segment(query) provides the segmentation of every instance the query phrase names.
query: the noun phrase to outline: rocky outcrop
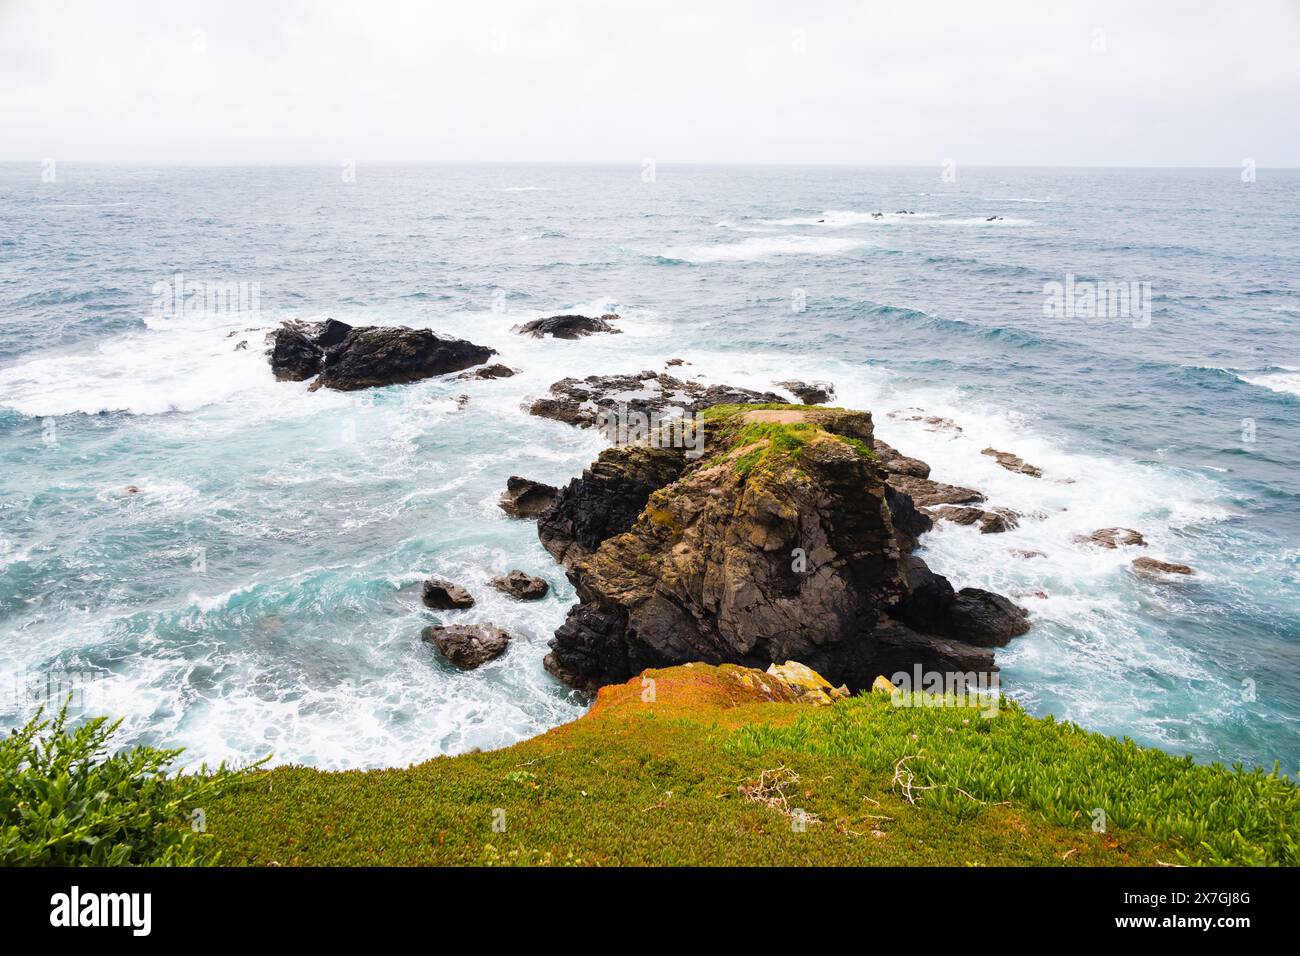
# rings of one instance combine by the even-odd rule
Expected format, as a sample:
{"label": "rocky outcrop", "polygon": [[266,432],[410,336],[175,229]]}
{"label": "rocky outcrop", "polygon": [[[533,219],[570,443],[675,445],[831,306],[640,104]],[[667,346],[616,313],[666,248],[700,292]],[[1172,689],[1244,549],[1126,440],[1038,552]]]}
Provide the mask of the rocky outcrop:
{"label": "rocky outcrop", "polygon": [[618,314],[604,314],[598,318],[574,314],[559,315],[533,320],[525,323],[515,329],[518,333],[538,338],[549,336],[561,339],[575,339],[597,333],[619,333],[622,331],[610,324],[619,319]]}
{"label": "rocky outcrop", "polygon": [[785,388],[806,405],[814,405],[823,404],[831,400],[835,394],[834,385],[828,382],[821,382],[807,383],[796,380],[789,380],[772,383],[780,387]]}
{"label": "rocky outcrop", "polygon": [[873,447],[882,469],[891,475],[896,475],[921,479],[928,479],[930,474],[930,467],[926,462],[905,455],[879,439],[875,439]]}
{"label": "rocky outcrop", "polygon": [[1037,478],[1042,476],[1042,469],[1029,464],[1019,457],[1009,452],[1000,451],[990,447],[982,449],[981,454],[994,458],[1000,466],[1007,470]]}
{"label": "rocky outcrop", "polygon": [[1115,549],[1120,546],[1145,546],[1146,542],[1142,534],[1134,529],[1117,527],[1099,529],[1088,535],[1082,535],[1076,536],[1075,540],[1080,543],[1094,545],[1109,549]]}
{"label": "rocky outcrop", "polygon": [[443,579],[432,578],[423,582],[421,594],[422,601],[426,607],[439,610],[458,609],[466,609],[474,606],[475,600],[465,588]]}
{"label": "rocky outcrop", "polygon": [[549,584],[541,578],[527,574],[521,570],[515,569],[504,575],[492,578],[490,582],[491,586],[520,600],[538,600],[546,596],[549,590]]}
{"label": "rocky outcrop", "polygon": [[556,487],[519,476],[511,476],[507,482],[507,489],[499,497],[499,505],[509,517],[525,519],[538,517],[549,509],[559,491]]}
{"label": "rocky outcrop", "polygon": [[461,372],[456,378],[463,380],[486,380],[510,377],[516,374],[515,370],[503,364],[495,363],[467,371]]}
{"label": "rocky outcrop", "polygon": [[494,354],[494,350],[459,339],[441,337],[428,330],[393,327],[354,327],[332,319],[321,322],[287,321],[271,334],[270,362],[277,380],[301,381],[316,376],[312,389],[324,387],[340,390],[351,390],[412,382],[481,364]]}
{"label": "rocky outcrop", "polygon": [[425,628],[421,635],[423,639],[435,645],[438,651],[453,664],[462,669],[472,669],[498,657],[505,652],[511,640],[510,635],[500,628],[486,624],[470,624],[466,625],[436,625]]}
{"label": "rocky outcrop", "polygon": [[[869,686],[876,676],[918,663],[939,669],[993,670],[992,648],[1026,629],[1025,612],[995,595],[969,588],[959,592],[912,554],[895,526],[882,471],[876,462],[870,413],[785,405],[769,409],[723,408],[706,414],[706,454],[698,460],[683,460],[680,476],[651,492],[629,529],[592,544],[595,528],[568,569],[580,599],[554,637],[545,666],[567,684],[589,690],[650,668],[689,661],[738,663],[753,668],[795,659],[851,690]],[[629,449],[615,448],[605,454],[616,457]],[[594,503],[600,485],[588,485]]]}
{"label": "rocky outcrop", "polygon": [[722,385],[707,386],[697,381],[683,380],[667,374],[647,370],[636,374],[592,376],[583,379],[567,378],[553,384],[548,395],[533,402],[529,410],[531,414],[582,427],[588,427],[610,422],[622,411],[669,419],[693,414],[706,407],[723,404],[783,403],[784,399],[778,394]]}
{"label": "rocky outcrop", "polygon": [[644,508],[651,494],[679,477],[687,463],[682,450],[649,448],[640,446],[622,446],[603,450],[594,463],[556,495],[553,506],[539,518],[538,531],[541,543],[567,570],[591,555],[604,540],[629,530]]}
{"label": "rocky outcrop", "polygon": [[959,505],[980,503],[985,501],[985,496],[977,490],[904,474],[892,473],[888,479],[891,486],[910,496],[917,507],[927,509],[943,505]]}
{"label": "rocky outcrop", "polygon": [[1015,512],[1002,508],[989,510],[968,506],[945,505],[931,512],[935,518],[949,521],[961,525],[977,525],[981,533],[1002,533],[1018,527],[1019,519]]}
{"label": "rocky outcrop", "polygon": [[1158,580],[1168,575],[1181,575],[1186,576],[1195,574],[1195,570],[1189,565],[1165,561],[1149,557],[1140,557],[1132,560],[1131,565],[1136,573],[1147,578]]}

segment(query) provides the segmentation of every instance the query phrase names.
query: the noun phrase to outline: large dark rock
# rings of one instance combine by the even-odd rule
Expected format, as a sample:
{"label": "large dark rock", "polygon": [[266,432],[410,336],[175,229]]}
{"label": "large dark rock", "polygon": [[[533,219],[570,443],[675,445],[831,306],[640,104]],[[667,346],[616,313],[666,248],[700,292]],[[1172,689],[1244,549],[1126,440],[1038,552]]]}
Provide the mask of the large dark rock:
{"label": "large dark rock", "polygon": [[964,588],[957,592],[944,620],[938,629],[944,635],[979,646],[1004,646],[1013,638],[1029,630],[1028,612],[1001,595],[977,588]]}
{"label": "large dark rock", "polygon": [[557,494],[552,507],[539,517],[538,531],[541,544],[568,570],[578,561],[590,556],[605,539],[629,530],[641,513],[651,493],[677,479],[687,464],[684,452],[674,449],[656,449],[639,446],[622,446],[603,450],[595,462]]}
{"label": "large dark rock", "polygon": [[510,377],[516,374],[515,370],[501,363],[495,363],[466,371],[462,372],[456,377],[463,380],[486,380]]}
{"label": "large dark rock", "polygon": [[597,333],[618,333],[622,331],[609,323],[619,319],[618,314],[605,314],[598,318],[574,314],[566,314],[537,319],[524,323],[516,329],[519,333],[539,338],[549,335],[555,338],[566,339],[575,339]]}
{"label": "large dark rock", "polygon": [[354,327],[331,319],[319,323],[285,322],[271,334],[270,360],[276,379],[298,381],[318,376],[311,388],[326,387],[339,390],[351,390],[411,382],[483,364],[495,351],[460,339],[445,338],[423,329],[372,327]]}
{"label": "large dark rock", "polygon": [[422,584],[422,600],[426,607],[440,610],[469,608],[474,606],[475,600],[465,588],[443,579],[431,578]]}
{"label": "large dark rock", "polygon": [[535,518],[547,511],[558,493],[556,487],[519,476],[511,476],[507,482],[507,489],[499,497],[499,506],[512,518]]}
{"label": "large dark rock", "polygon": [[[580,601],[553,638],[545,666],[567,684],[589,690],[626,679],[646,668],[695,661],[762,667],[794,659],[853,689],[868,687],[876,676],[919,663],[930,669],[993,670],[989,647],[1013,626],[969,593],[959,601],[949,584],[901,547],[882,473],[872,452],[872,423],[869,413],[788,406],[776,409],[737,410],[709,421],[704,457],[683,461],[680,475],[652,492],[628,530],[609,534],[588,554],[565,554]],[[606,485],[585,475],[578,488],[591,497],[579,513],[595,513],[603,487],[619,489],[628,475],[622,471]],[[627,460],[605,453],[606,468]],[[602,532],[594,525],[584,550]],[[538,524],[542,535],[554,511]]]}
{"label": "large dark rock", "polygon": [[486,624],[469,624],[465,625],[436,625],[425,628],[421,635],[423,639],[434,644],[438,651],[460,669],[472,669],[498,657],[505,652],[512,638],[501,628]]}

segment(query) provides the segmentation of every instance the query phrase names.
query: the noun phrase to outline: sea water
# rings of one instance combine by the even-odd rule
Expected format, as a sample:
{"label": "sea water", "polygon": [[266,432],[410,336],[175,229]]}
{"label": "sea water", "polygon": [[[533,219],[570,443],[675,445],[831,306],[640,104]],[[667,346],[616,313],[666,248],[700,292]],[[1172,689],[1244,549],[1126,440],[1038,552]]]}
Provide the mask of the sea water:
{"label": "sea water", "polygon": [[[1007,593],[1032,612],[1033,630],[998,652],[1002,689],[1033,711],[1200,759],[1300,768],[1300,174],[1293,171],[1016,169],[579,166],[162,168],[0,164],[0,727],[14,726],[70,685],[83,711],[123,717],[124,739],[187,747],[186,762],[261,758],[327,767],[390,766],[517,741],[580,715],[587,702],[545,674],[540,660],[576,595],[526,522],[508,519],[495,503],[510,474],[564,484],[601,450],[600,436],[526,414],[527,404],[563,376],[659,369],[681,357],[677,374],[762,389],[787,378],[833,381],[839,405],[872,410],[880,437],[932,465],[934,478],[975,487],[1026,517],[1005,535],[940,522],[923,540],[923,557],[955,583]],[[470,383],[451,376],[348,394],[273,381],[264,334],[284,319],[329,317],[352,323],[421,326],[493,347],[518,376]],[[419,638],[428,623],[494,622],[515,636],[505,656],[472,672],[458,672]],[[1065,281],[1148,284],[1147,308],[1056,311],[1047,303]],[[511,330],[523,320],[561,312],[618,313],[621,333],[568,341],[525,339]],[[469,612],[429,612],[419,601],[419,582],[434,573],[467,586],[479,601]],[[487,579],[515,567],[548,579],[552,593],[525,604],[489,588]],[[1141,530],[1148,548],[1084,548],[1074,537],[1111,525]],[[1196,575],[1169,582],[1144,581],[1129,566],[1140,554],[1193,565]],[[981,449],[1015,452],[1045,472],[1037,479],[1005,471]],[[166,289],[243,290],[176,309]]]}

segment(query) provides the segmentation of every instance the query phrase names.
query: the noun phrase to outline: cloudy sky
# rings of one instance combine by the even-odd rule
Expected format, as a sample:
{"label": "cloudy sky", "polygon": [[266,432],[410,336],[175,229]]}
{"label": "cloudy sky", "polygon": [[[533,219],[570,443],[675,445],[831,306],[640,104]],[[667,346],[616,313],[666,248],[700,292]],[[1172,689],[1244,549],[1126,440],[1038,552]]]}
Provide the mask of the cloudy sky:
{"label": "cloudy sky", "polygon": [[950,157],[964,164],[1169,165],[1237,166],[1247,156],[1263,167],[1300,165],[1300,0],[1141,2],[817,0],[656,0],[651,3],[505,0],[316,2],[285,0],[62,2],[58,0],[0,0],[0,159],[224,163],[491,161],[933,164]]}

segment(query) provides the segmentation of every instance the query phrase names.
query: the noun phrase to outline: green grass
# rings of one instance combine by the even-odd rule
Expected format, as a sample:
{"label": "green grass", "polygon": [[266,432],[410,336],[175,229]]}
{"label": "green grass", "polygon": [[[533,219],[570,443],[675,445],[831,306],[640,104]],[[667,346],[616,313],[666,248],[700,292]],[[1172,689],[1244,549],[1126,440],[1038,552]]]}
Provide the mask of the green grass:
{"label": "green grass", "polygon": [[[610,865],[619,864],[1117,865],[1169,863],[1295,864],[1300,807],[1295,786],[1280,777],[1200,765],[1050,721],[1035,720],[1008,703],[990,720],[971,708],[894,708],[886,694],[867,695],[826,708],[759,702],[722,668],[698,665],[648,672],[657,681],[655,702],[644,702],[640,680],[604,690],[591,715],[499,752],[434,759],[406,769],[329,773],[296,766],[264,771],[210,804],[207,823],[227,863],[330,864]],[[785,785],[770,801],[752,800],[744,793],[773,778]],[[1093,830],[1093,809],[1107,812],[1105,832]],[[901,782],[911,768],[913,803]],[[805,811],[803,831],[789,811]]]}
{"label": "green grass", "polygon": [[805,446],[823,435],[847,444],[860,456],[872,461],[878,460],[873,450],[860,439],[831,433],[815,421],[796,422],[742,421],[746,413],[757,411],[794,411],[806,413],[837,412],[841,409],[777,403],[762,403],[749,405],[717,405],[704,410],[703,415],[706,423],[714,426],[726,453],[738,448],[749,448],[735,458],[734,467],[738,476],[747,477],[757,469],[777,466],[796,469]]}

